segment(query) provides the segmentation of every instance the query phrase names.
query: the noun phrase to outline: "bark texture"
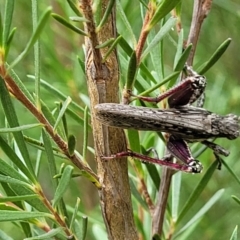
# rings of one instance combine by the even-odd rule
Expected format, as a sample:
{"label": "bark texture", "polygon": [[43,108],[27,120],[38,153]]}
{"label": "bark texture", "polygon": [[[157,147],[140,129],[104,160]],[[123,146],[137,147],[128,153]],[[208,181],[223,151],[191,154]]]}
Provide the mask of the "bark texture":
{"label": "bark texture", "polygon": [[[95,117],[95,112],[94,108],[96,104],[109,102],[119,103],[119,70],[117,56],[115,51],[103,62],[102,60],[108,49],[96,49],[97,45],[116,37],[115,18],[115,10],[114,8],[103,28],[96,34],[91,5],[91,1],[87,0],[82,0],[79,7],[82,9],[84,16],[88,21],[85,26],[85,30],[90,36],[85,38],[86,52],[86,56],[85,63],[88,88],[91,105],[92,123],[97,164],[99,180],[103,188],[99,190],[100,202],[103,216],[107,230],[109,239],[138,239],[134,224],[131,200],[131,195],[128,177],[127,161],[126,158],[106,161],[102,160],[100,156],[108,156],[117,152],[126,151],[127,147],[125,136],[122,129],[110,128],[102,125]],[[105,12],[108,1],[102,0],[102,12]]]}

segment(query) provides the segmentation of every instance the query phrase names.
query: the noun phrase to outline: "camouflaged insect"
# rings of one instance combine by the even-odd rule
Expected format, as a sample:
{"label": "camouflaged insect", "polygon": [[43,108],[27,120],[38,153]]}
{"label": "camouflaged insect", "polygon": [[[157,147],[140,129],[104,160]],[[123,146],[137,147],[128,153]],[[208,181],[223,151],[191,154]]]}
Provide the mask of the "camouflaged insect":
{"label": "camouflaged insect", "polygon": [[108,157],[102,157],[105,159],[112,159],[116,157],[129,156],[135,157],[144,162],[148,162],[166,166],[173,169],[193,173],[200,173],[202,170],[202,165],[198,160],[194,159],[186,142],[200,142],[212,149],[216,157],[219,161],[219,169],[221,166],[221,160],[219,155],[229,156],[229,152],[220,146],[212,142],[208,141],[208,139],[222,138],[235,139],[239,136],[239,117],[233,114],[229,114],[224,117],[201,108],[189,105],[196,101],[204,92],[206,85],[206,78],[195,73],[192,76],[188,77],[183,81],[166,92],[155,98],[136,96],[142,100],[150,102],[158,102],[167,97],[170,108],[162,110],[155,108],[140,107],[125,105],[110,103],[99,104],[95,107],[97,119],[106,125],[126,129],[133,129],[147,131],[156,131],[169,133],[170,135],[166,143],[167,148],[171,154],[173,156],[180,160],[183,164],[175,163],[167,161],[171,156],[165,156],[162,160],[149,157],[129,150],[126,152],[117,153]]}

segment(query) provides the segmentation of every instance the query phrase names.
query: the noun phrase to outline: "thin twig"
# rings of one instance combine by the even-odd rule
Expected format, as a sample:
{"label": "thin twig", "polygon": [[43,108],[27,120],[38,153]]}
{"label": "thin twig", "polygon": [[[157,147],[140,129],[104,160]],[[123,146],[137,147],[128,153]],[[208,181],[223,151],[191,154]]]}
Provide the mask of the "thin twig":
{"label": "thin twig", "polygon": [[193,46],[187,62],[189,66],[192,66],[193,60],[195,54],[196,48],[200,33],[201,28],[204,20],[207,16],[211,8],[212,4],[212,0],[196,0],[198,1],[194,1],[194,5],[193,12],[192,20],[189,34],[187,42],[187,44],[188,46],[191,42]]}
{"label": "thin twig", "polygon": [[[143,24],[141,30],[140,34],[136,47],[135,52],[136,50],[136,58],[137,66],[139,66],[140,65],[142,52],[150,30],[149,31],[148,26],[155,9],[152,6],[152,2],[150,1],[148,5],[147,11],[145,16]],[[122,93],[122,103],[127,105],[128,104],[130,103],[130,99],[132,95],[132,89],[124,89]]]}
{"label": "thin twig", "polygon": [[170,189],[171,182],[172,176],[175,172],[175,171],[165,167],[163,167],[162,174],[161,182],[157,198],[158,200],[156,204],[153,216],[152,223],[152,235],[157,234],[161,236],[164,222],[164,218],[166,210],[168,197]]}
{"label": "thin twig", "polygon": [[143,198],[144,197],[150,211],[151,215],[154,213],[154,208],[155,210],[154,204],[151,198],[149,193],[145,182],[143,178],[140,179],[141,189],[141,193],[143,194]]}
{"label": "thin twig", "polygon": [[40,196],[43,203],[46,207],[52,214],[54,217],[56,221],[61,226],[68,237],[71,238],[73,234],[71,232],[63,218],[60,216],[58,212],[54,209],[52,205],[46,197],[44,193],[43,194],[42,189],[38,188],[36,188],[34,189],[36,193]]}
{"label": "thin twig", "polygon": [[[153,235],[155,234],[162,235],[164,220],[165,210],[166,212],[167,201],[170,189],[171,179],[174,172],[170,169],[164,168],[163,171],[158,197],[158,202],[156,203],[153,220],[152,231]],[[187,62],[189,66],[192,66],[193,60],[195,54],[197,42],[198,42],[199,36],[203,21],[205,19],[211,8],[212,2],[212,0],[195,0],[194,3],[193,15],[191,25],[190,32],[188,38],[187,45],[191,43],[193,44],[192,52],[190,54]]]}

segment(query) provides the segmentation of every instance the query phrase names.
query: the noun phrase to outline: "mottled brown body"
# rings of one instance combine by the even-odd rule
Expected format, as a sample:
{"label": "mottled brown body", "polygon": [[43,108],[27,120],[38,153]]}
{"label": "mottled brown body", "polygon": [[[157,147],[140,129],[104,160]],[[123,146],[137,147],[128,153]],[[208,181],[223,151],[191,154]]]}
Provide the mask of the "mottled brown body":
{"label": "mottled brown body", "polygon": [[201,141],[206,139],[224,137],[230,139],[234,139],[239,137],[239,117],[233,114],[229,114],[224,117],[201,108],[197,108],[192,106],[185,106],[176,108],[172,108],[163,110],[155,108],[140,107],[110,103],[105,103],[96,105],[96,116],[103,124],[124,129],[134,129],[148,131],[157,131],[166,132],[190,141]]}

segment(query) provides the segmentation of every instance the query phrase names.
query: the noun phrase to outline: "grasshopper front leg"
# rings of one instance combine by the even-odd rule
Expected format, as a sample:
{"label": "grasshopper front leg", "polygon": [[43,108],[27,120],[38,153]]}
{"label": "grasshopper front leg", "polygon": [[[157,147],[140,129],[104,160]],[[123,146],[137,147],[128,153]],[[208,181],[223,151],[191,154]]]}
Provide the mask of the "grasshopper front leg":
{"label": "grasshopper front leg", "polygon": [[220,156],[218,155],[229,156],[230,152],[222,147],[214,143],[207,140],[203,140],[205,141],[200,142],[205,145],[209,148],[212,149],[217,161],[218,161],[218,167],[216,167],[220,170],[221,170],[222,160]]}

